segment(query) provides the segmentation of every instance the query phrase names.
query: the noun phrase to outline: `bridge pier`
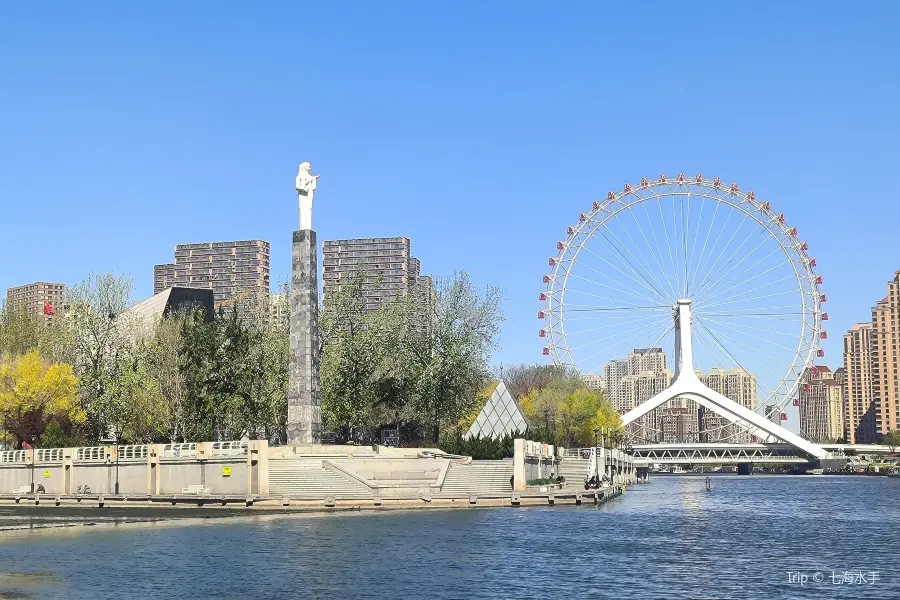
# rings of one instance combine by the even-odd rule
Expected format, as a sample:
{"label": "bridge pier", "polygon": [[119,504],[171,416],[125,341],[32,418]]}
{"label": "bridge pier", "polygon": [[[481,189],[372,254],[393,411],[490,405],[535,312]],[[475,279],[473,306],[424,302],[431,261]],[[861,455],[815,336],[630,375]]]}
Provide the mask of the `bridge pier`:
{"label": "bridge pier", "polygon": [[738,475],[752,475],[753,467],[753,463],[739,463],[738,466]]}

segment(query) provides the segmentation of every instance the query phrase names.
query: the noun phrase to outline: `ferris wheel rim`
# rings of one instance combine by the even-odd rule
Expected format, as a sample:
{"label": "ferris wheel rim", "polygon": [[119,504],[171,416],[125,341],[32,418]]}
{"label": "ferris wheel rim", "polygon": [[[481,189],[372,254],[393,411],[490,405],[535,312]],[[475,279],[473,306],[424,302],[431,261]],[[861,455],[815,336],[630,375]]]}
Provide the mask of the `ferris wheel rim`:
{"label": "ferris wheel rim", "polygon": [[[550,260],[552,272],[545,276],[546,289],[542,297],[547,306],[538,316],[546,319],[547,325],[541,332],[542,337],[549,334],[550,342],[543,353],[550,353],[557,364],[577,366],[566,336],[564,315],[566,311],[565,297],[572,268],[583,249],[610,220],[647,202],[679,197],[700,198],[717,203],[717,208],[724,204],[750,218],[769,235],[764,239],[773,239],[790,264],[800,301],[801,329],[797,345],[786,371],[767,400],[780,396],[779,411],[783,410],[798,391],[804,375],[823,354],[818,343],[824,337],[822,304],[826,298],[820,289],[821,279],[815,273],[816,261],[808,255],[808,245],[799,239],[797,229],[789,227],[783,213],[772,212],[770,202],[757,200],[754,191],[742,192],[736,184],[723,185],[718,177],[710,181],[699,176],[688,179],[681,174],[674,181],[663,176],[652,182],[645,178],[637,185],[626,184],[621,192],[608,192],[606,200],[594,202],[591,210],[581,214],[576,226],[569,227],[565,241],[557,244],[558,254]],[[667,309],[664,304],[641,307],[647,309]],[[767,404],[761,401],[757,411]]]}

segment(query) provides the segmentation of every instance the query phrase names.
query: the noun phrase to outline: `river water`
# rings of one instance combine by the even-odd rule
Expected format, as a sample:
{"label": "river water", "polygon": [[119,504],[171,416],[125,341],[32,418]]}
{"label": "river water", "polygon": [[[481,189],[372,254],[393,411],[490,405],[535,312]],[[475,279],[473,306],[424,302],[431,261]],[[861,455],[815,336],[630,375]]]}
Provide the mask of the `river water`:
{"label": "river water", "polygon": [[272,516],[0,533],[0,598],[100,599],[135,600],[154,599],[419,598],[615,598],[641,598],[773,600],[784,598],[871,598],[900,599],[900,479],[868,477],[759,476],[714,476],[707,492],[704,477],[683,476],[657,477],[604,506],[433,510],[305,516]]}

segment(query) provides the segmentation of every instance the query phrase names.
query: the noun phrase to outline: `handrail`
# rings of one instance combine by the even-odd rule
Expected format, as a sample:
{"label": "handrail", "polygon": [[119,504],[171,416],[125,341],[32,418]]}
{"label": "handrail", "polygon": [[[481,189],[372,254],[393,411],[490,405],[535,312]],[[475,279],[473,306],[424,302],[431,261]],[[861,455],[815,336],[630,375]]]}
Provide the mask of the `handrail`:
{"label": "handrail", "polygon": [[25,450],[12,450],[10,451],[0,451],[0,463],[25,463]]}
{"label": "handrail", "polygon": [[118,447],[119,460],[146,460],[149,454],[149,445],[127,445]]}
{"label": "handrail", "polygon": [[167,444],[163,446],[162,456],[168,458],[194,457],[197,453],[196,449],[197,445],[196,443],[176,443],[172,444]]}
{"label": "handrail", "polygon": [[39,463],[63,462],[63,448],[51,448],[49,449],[36,449],[36,461]]}
{"label": "handrail", "polygon": [[106,461],[106,446],[94,446],[92,447],[82,447],[76,448],[75,457],[75,461]]}
{"label": "handrail", "polygon": [[249,442],[245,440],[234,441],[212,442],[212,456],[223,456],[246,455],[248,451]]}

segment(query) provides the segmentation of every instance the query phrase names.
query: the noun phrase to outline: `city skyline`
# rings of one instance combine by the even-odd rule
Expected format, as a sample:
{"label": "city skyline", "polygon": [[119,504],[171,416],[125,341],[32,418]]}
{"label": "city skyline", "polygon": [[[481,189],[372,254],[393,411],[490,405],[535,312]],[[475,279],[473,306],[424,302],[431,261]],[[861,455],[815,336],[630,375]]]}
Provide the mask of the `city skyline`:
{"label": "city skyline", "polygon": [[[347,23],[358,44],[342,48],[316,30],[304,78],[283,77],[296,68],[290,12],[260,16],[260,32],[247,32],[236,17],[221,24],[233,34],[230,48],[198,24],[204,15],[191,8],[175,23],[163,15],[108,15],[105,23],[89,10],[60,9],[60,19],[39,23],[23,9],[12,11],[17,28],[2,26],[2,39],[14,42],[32,67],[3,62],[10,84],[29,93],[0,100],[1,107],[15,118],[0,149],[11,211],[0,231],[13,247],[24,248],[0,275],[0,289],[40,280],[75,283],[92,271],[123,273],[135,279],[135,300],[153,294],[144,271],[181,240],[265,239],[272,243],[272,281],[287,280],[291,252],[283,224],[294,221],[291,179],[298,160],[313,159],[328,184],[317,199],[317,227],[323,240],[403,234],[417,239],[417,253],[437,278],[465,268],[477,282],[501,284],[508,316],[493,363],[540,362],[541,345],[532,318],[548,251],[583,208],[626,180],[689,169],[752,185],[801,227],[830,289],[831,339],[823,340],[824,362],[836,368],[841,362],[840,332],[869,316],[870,300],[882,291],[883,274],[897,269],[888,228],[897,207],[877,196],[868,199],[884,218],[871,223],[861,211],[843,210],[860,181],[880,181],[895,161],[896,123],[873,115],[890,114],[899,92],[889,79],[867,80],[866,109],[852,93],[866,71],[887,69],[884,55],[872,50],[873,30],[892,22],[889,14],[877,20],[848,11],[817,10],[815,31],[789,25],[811,17],[802,7],[781,7],[779,18],[743,7],[720,7],[699,17],[730,20],[730,30],[710,32],[714,44],[766,29],[768,44],[749,55],[736,48],[709,55],[696,39],[665,48],[665,56],[683,69],[645,83],[654,93],[609,95],[605,81],[632,81],[638,72],[657,73],[661,46],[644,47],[629,67],[605,59],[629,41],[626,33],[614,31],[600,39],[564,34],[554,16],[548,39],[538,44],[501,25],[504,38],[514,38],[523,54],[507,57],[498,42],[480,38],[471,46],[458,46],[453,33],[470,21],[429,6],[422,29],[454,48],[450,64],[432,49],[414,53],[399,12],[370,15],[361,23]],[[216,59],[204,70],[189,46],[179,42],[164,52],[144,53],[157,39],[150,32],[162,26],[193,32],[216,48]],[[593,22],[641,18],[617,8],[587,9],[577,31]],[[830,242],[866,230],[866,261]],[[835,39],[841,51],[813,64],[807,57],[821,35]],[[661,131],[679,140],[677,153],[665,144],[649,148],[632,140]],[[448,207],[473,216],[464,223],[470,244],[459,244],[459,229],[443,217]],[[533,185],[535,170],[555,174],[551,211],[544,210],[548,192]],[[388,45],[369,49],[372,21],[397,34]],[[304,17],[335,24],[342,16],[333,9],[312,6]],[[485,27],[506,23],[509,16],[490,6],[478,15]],[[469,184],[464,194],[443,184],[449,172],[463,171]],[[358,65],[364,49],[374,64],[393,65],[387,78]],[[386,112],[372,118],[357,100],[362,89]],[[647,11],[646,27],[667,36],[658,10]],[[47,178],[48,147],[66,156]],[[694,135],[699,126],[721,133],[714,145]],[[178,219],[166,210],[146,210],[161,201],[180,205]],[[421,85],[410,73],[427,73],[436,61],[443,65]],[[142,85],[154,86],[163,101],[149,101]],[[49,181],[64,178],[68,194],[59,195]],[[550,89],[534,89],[535,75],[554,82]],[[39,220],[24,208],[39,204],[48,216]],[[235,63],[266,66],[238,71],[228,84]],[[138,68],[141,84],[118,75]],[[733,87],[708,85],[716,77],[734,82]],[[533,16],[514,17],[526,31]],[[866,68],[834,69],[849,60]],[[823,129],[834,118],[851,125]],[[497,79],[495,69],[502,56],[505,75]],[[112,30],[131,31],[128,39],[108,33]],[[462,92],[481,85],[477,98]],[[261,118],[256,107],[264,102],[269,108]],[[536,95],[521,101],[525,89]]]}

